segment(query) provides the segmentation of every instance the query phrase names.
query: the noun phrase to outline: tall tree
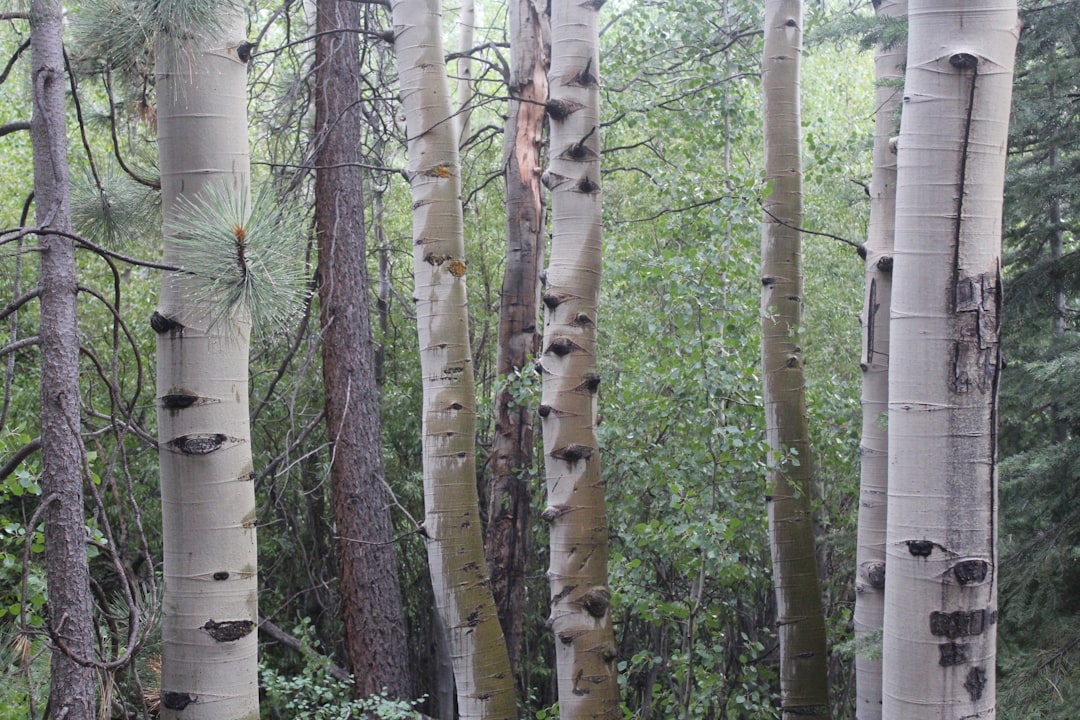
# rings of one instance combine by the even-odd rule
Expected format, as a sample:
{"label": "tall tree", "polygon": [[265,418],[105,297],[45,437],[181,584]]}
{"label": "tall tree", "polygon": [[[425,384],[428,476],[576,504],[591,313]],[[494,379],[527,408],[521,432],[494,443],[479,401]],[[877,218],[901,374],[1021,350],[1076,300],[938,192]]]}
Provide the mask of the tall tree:
{"label": "tall tree", "polygon": [[[243,309],[221,310],[221,298],[208,297],[194,285],[200,279],[191,272],[170,272],[163,277],[161,295],[151,323],[158,336],[157,363],[158,420],[164,560],[164,592],[162,638],[162,716],[169,718],[246,718],[258,715],[256,538],[254,488],[248,412],[248,353],[250,324]],[[245,273],[249,184],[245,71],[250,46],[245,43],[243,15],[226,3],[203,29],[168,25],[157,47],[157,120],[166,263],[190,266],[193,252],[223,235],[220,261]],[[201,232],[181,220],[198,208],[208,222]]]}
{"label": "tall tree", "polygon": [[904,106],[899,146],[889,394],[889,483],[883,653],[883,717],[892,720],[993,716],[995,709],[995,671],[997,604],[997,521],[996,410],[1000,363],[999,333],[1001,212],[1013,65],[1018,30],[1016,2],[1010,0],[911,0]]}
{"label": "tall tree", "polygon": [[510,47],[509,103],[503,150],[507,222],[506,262],[500,296],[497,371],[500,381],[495,400],[495,431],[492,443],[491,484],[485,547],[493,591],[515,676],[522,642],[526,563],[529,553],[530,472],[534,447],[534,408],[514,392],[514,380],[539,349],[540,334],[537,328],[541,270],[545,243],[545,210],[540,178],[545,121],[544,104],[547,100],[547,62],[544,50],[544,28],[547,19],[532,0],[512,0],[508,12]]}
{"label": "tall tree", "polygon": [[[865,291],[862,321],[863,350],[860,365],[862,372],[862,433],[860,446],[861,474],[856,563],[854,630],[857,642],[856,661],[856,715],[859,720],[878,720],[881,716],[881,661],[878,647],[884,611],[885,552],[888,480],[888,439],[885,418],[888,410],[889,320],[892,286],[892,259],[896,185],[896,153],[893,139],[897,130],[906,43],[888,38],[878,43],[875,52],[876,101],[872,175],[870,187],[870,215],[869,236],[865,246]],[[906,16],[906,0],[880,0],[874,4],[878,17],[889,20]]]}
{"label": "tall tree", "polygon": [[328,429],[332,447],[330,472],[347,655],[356,680],[355,691],[363,697],[385,691],[402,698],[408,691],[405,626],[389,512],[390,501],[382,458],[378,392],[369,304],[361,156],[364,119],[358,100],[361,96],[360,24],[363,7],[347,0],[318,0],[316,23],[316,89],[315,96],[316,222],[319,250],[318,282],[322,332],[323,375]]}
{"label": "tall tree", "polygon": [[475,471],[476,393],[468,327],[458,139],[452,113],[442,40],[440,0],[400,0],[392,3],[395,48],[408,141],[408,178],[412,189],[415,298],[423,385],[422,441],[427,549],[436,606],[447,629],[454,666],[459,713],[462,718],[516,718],[513,676],[486,573]]}
{"label": "tall tree", "polygon": [[62,34],[63,12],[61,0],[35,0],[30,4],[32,96],[31,138],[33,151],[36,222],[44,231],[40,236],[41,314],[39,336],[41,351],[41,392],[42,493],[46,571],[49,599],[49,629],[54,645],[50,666],[50,711],[54,717],[88,720],[94,718],[96,677],[86,662],[93,660],[94,630],[83,499],[84,451],[81,435],[79,377],[79,336],[76,309],[77,285],[74,246],[71,238],[47,232],[71,233],[71,220],[65,103],[66,81]]}
{"label": "tall tree", "polygon": [[551,4],[551,63],[549,75],[550,163],[542,181],[551,192],[552,242],[543,301],[546,310],[541,362],[543,386],[541,407],[548,505],[541,516],[550,523],[550,625],[555,636],[556,668],[560,716],[567,719],[620,717],[608,573],[608,529],[597,429],[597,394],[601,380],[597,368],[597,326],[602,258],[599,50],[598,22],[601,3],[557,1]]}
{"label": "tall tree", "polygon": [[768,0],[765,5],[764,54],[762,68],[765,175],[773,190],[764,203],[761,254],[762,277],[761,338],[763,393],[769,453],[769,468],[766,493],[780,645],[781,710],[784,718],[829,717],[825,629],[815,551],[811,501],[812,474],[803,368],[799,334],[802,316],[803,283],[800,230],[803,218],[799,80],[804,10],[801,0]]}

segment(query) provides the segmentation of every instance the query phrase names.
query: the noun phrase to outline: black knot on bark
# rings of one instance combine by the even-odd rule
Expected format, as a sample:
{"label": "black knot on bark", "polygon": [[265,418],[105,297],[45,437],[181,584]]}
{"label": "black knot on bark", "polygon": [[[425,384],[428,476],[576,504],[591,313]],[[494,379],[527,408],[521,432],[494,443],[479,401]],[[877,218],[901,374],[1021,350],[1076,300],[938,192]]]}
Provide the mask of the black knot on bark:
{"label": "black knot on bark", "polygon": [[539,414],[542,418],[547,418],[550,414],[552,410],[551,405],[541,404],[538,410]]}
{"label": "black knot on bark", "polygon": [[961,585],[965,585],[984,581],[989,573],[989,563],[982,560],[968,560],[957,563],[953,568],[954,574]]}
{"label": "black knot on bark", "polygon": [[578,184],[577,189],[584,194],[592,194],[600,190],[600,185],[589,178],[585,176]]}
{"label": "black knot on bark", "polygon": [[956,53],[949,58],[949,62],[953,67],[964,70],[976,68],[978,64],[978,58],[972,54],[966,53]]}
{"label": "black knot on bark", "polygon": [[162,395],[161,402],[162,407],[169,409],[184,409],[193,405],[197,399],[195,395],[180,393]]}
{"label": "black knot on bark", "polygon": [[861,259],[866,260],[868,252],[865,244],[860,244],[856,250],[857,254]]}
{"label": "black knot on bark", "polygon": [[765,287],[773,287],[776,283],[776,277],[766,276],[761,278],[761,284]]}
{"label": "black knot on bark", "polygon": [[874,562],[867,565],[866,572],[867,579],[871,586],[879,590],[884,588],[886,576],[886,564],[883,562]]}
{"label": "black knot on bark", "polygon": [[590,392],[595,393],[599,388],[601,381],[600,375],[595,373],[589,373],[584,376],[585,385]]}
{"label": "black knot on bark", "polygon": [[546,307],[553,310],[559,306],[566,298],[565,296],[557,293],[545,293],[543,297],[543,302]]}
{"label": "black knot on bark", "polygon": [[218,571],[213,574],[213,579],[216,581],[222,581],[226,580],[230,577],[230,573],[227,571]]}
{"label": "black knot on bark", "polygon": [[605,587],[594,587],[585,593],[582,599],[582,603],[583,607],[588,614],[593,617],[599,619],[604,617],[610,605],[610,591]]}
{"label": "black knot on bark", "polygon": [[559,121],[565,120],[568,116],[581,107],[580,104],[555,98],[551,98],[546,102],[545,107],[549,116],[554,120]]}
{"label": "black knot on bark", "polygon": [[201,456],[208,455],[220,449],[228,439],[226,435],[218,433],[212,434],[194,434],[182,436],[170,441],[170,445],[183,454],[191,456]]}
{"label": "black knot on bark", "polygon": [[252,56],[252,52],[257,46],[257,44],[246,41],[237,46],[236,50],[239,60],[245,63],[249,62]]}
{"label": "black knot on bark", "polygon": [[567,355],[574,352],[578,352],[583,350],[583,348],[570,339],[565,337],[557,337],[552,340],[546,351],[560,357]]}
{"label": "black knot on bark", "polygon": [[932,552],[935,544],[931,541],[908,541],[907,543],[910,554],[916,557],[928,557]]}
{"label": "black knot on bark", "polygon": [[150,324],[153,330],[158,334],[163,334],[172,331],[178,331],[183,329],[183,325],[155,311],[151,316],[150,320]]}
{"label": "black knot on bark", "polygon": [[552,451],[552,456],[568,463],[573,464],[582,459],[587,460],[592,457],[594,452],[593,448],[586,445],[573,443]]}
{"label": "black knot on bark", "polygon": [[240,620],[216,622],[211,619],[206,622],[202,627],[215,641],[222,642],[231,642],[236,641],[250,634],[255,628],[255,623],[250,620]]}
{"label": "black knot on bark", "polygon": [[883,256],[878,260],[877,265],[878,270],[884,273],[891,273],[893,269],[893,256]]}
{"label": "black knot on bark", "polygon": [[197,697],[188,693],[184,693],[169,691],[161,692],[161,703],[165,708],[179,711],[184,709],[189,705],[197,701]]}

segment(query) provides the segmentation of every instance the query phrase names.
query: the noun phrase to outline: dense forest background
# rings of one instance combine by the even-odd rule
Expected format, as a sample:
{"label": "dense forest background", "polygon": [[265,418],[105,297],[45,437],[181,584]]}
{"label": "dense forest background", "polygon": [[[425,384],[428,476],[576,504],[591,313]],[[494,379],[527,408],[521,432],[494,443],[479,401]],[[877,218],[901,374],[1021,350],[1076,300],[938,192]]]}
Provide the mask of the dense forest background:
{"label": "dense forest background", "polygon": [[[630,718],[777,718],[777,648],[763,491],[766,458],[759,363],[761,176],[760,7],[752,2],[612,0],[601,13],[604,271],[600,320],[600,430],[611,542],[610,579],[622,700]],[[1072,717],[1080,688],[1080,513],[1077,509],[1080,405],[1080,355],[1074,306],[1080,273],[1076,243],[1076,204],[1080,199],[1080,2],[1023,2],[1006,195],[1004,369],[999,416],[1001,484],[999,715],[1011,719]],[[83,428],[89,477],[86,516],[103,654],[122,655],[131,621],[117,578],[118,567],[140,583],[133,601],[149,632],[128,664],[101,673],[112,717],[138,716],[155,702],[157,587],[161,550],[153,385],[154,335],[149,324],[160,282],[158,269],[116,258],[160,259],[153,70],[147,48],[122,39],[109,2],[82,0],[67,7],[68,119],[75,232],[111,253],[79,251]],[[855,523],[859,476],[859,366],[863,265],[856,248],[866,239],[874,97],[872,46],[895,30],[878,24],[866,2],[826,2],[809,6],[802,86],[805,177],[805,316],[801,332],[815,468],[816,532],[830,642],[830,672],[835,718],[853,718]],[[251,417],[259,536],[262,710],[266,718],[335,717],[349,706],[328,469],[317,296],[307,291],[296,312],[255,336],[251,360]],[[28,29],[17,3],[0,23],[0,228],[0,360],[4,362],[0,434],[0,719],[40,715],[47,694],[48,652],[40,631],[47,603],[37,510],[40,497],[36,267],[32,239],[6,229],[27,226],[33,188],[29,133]],[[406,621],[413,694],[425,714],[446,716],[444,649],[434,622],[421,519],[420,374],[413,308],[409,186],[402,176],[405,142],[392,49],[378,37],[389,21],[383,7],[371,5],[363,35],[367,246],[382,404],[382,435]],[[484,1],[476,9],[470,133],[462,147],[471,336],[479,395],[477,485],[486,499],[497,379],[494,367],[505,227],[501,144],[505,109],[506,6]],[[254,182],[304,218],[312,214],[312,7],[291,1],[248,7],[250,136]],[[540,449],[529,476],[534,518],[518,686],[525,717],[547,718],[555,701],[547,615],[546,538]],[[530,369],[508,381],[517,402],[537,406],[540,381]],[[293,255],[309,279],[316,263],[310,222]],[[449,2],[444,18],[447,47],[456,48],[458,7]]]}

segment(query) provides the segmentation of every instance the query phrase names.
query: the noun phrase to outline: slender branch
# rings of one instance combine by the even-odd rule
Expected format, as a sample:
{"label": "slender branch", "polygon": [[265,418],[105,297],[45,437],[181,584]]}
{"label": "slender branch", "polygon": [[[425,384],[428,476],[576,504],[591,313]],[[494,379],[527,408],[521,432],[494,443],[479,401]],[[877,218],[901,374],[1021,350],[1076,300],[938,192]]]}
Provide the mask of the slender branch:
{"label": "slender branch", "polygon": [[3,466],[0,466],[0,480],[5,479],[14,472],[25,459],[41,448],[41,440],[40,436],[23,445]]}
{"label": "slender branch", "polygon": [[15,132],[22,131],[29,131],[31,126],[29,121],[19,121],[15,122],[0,125],[0,137],[2,137]]}
{"label": "slender branch", "polygon": [[[287,633],[271,621],[263,619],[259,624],[259,630],[274,641],[306,657],[312,656],[325,657],[299,639]],[[349,682],[351,678],[350,672],[331,661],[326,669],[330,676],[342,682]]]}

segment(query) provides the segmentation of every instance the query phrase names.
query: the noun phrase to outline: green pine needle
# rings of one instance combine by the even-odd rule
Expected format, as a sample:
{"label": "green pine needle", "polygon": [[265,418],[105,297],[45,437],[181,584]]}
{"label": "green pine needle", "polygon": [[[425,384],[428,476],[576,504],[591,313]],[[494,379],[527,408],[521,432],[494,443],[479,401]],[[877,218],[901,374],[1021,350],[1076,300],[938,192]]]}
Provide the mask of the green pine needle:
{"label": "green pine needle", "polygon": [[178,202],[173,232],[169,239],[177,257],[182,258],[191,301],[211,307],[212,325],[226,318],[234,322],[249,319],[256,334],[278,333],[302,307],[306,296],[305,282],[307,274],[299,247],[305,226],[301,214],[280,206],[272,191],[264,186],[249,205],[246,194],[233,192],[224,184],[208,186],[197,202],[181,197]]}
{"label": "green pine needle", "polygon": [[244,6],[237,0],[84,0],[73,15],[71,26],[78,57],[103,59],[115,70],[137,76],[147,76],[152,72],[154,46],[161,40],[174,44],[177,50],[196,39],[221,31],[223,18],[228,10],[236,11]]}
{"label": "green pine needle", "polygon": [[100,172],[100,188],[88,171],[83,177],[74,177],[71,188],[72,220],[78,233],[99,245],[111,248],[120,248],[155,234],[160,225],[158,194],[143,186],[136,184],[109,163]]}

